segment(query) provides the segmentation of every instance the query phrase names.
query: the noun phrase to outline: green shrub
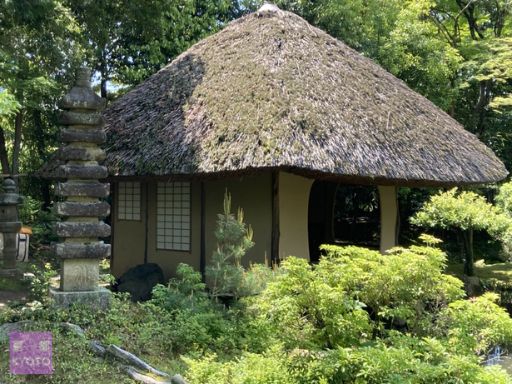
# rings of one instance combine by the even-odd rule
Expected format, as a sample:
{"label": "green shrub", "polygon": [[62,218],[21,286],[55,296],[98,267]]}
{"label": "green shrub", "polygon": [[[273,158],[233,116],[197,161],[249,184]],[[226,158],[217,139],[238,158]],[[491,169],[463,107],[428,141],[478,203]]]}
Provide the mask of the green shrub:
{"label": "green shrub", "polygon": [[[345,294],[343,286],[330,284],[329,276],[320,277],[318,273],[309,264],[306,260],[290,257],[283,262],[281,266],[282,273],[274,281],[269,283],[265,291],[257,297],[251,308],[256,318],[268,323],[269,327],[275,332],[288,348],[316,348],[331,347],[335,345],[351,345],[363,342],[371,336],[371,328],[367,312],[363,309],[365,305],[360,301]],[[286,328],[286,332],[281,331]]]}
{"label": "green shrub", "polygon": [[[440,250],[430,247],[397,248],[387,255],[361,248],[324,246],[325,255],[315,267],[303,259],[287,258],[277,272],[271,272],[269,282],[260,294],[243,298],[228,309],[210,299],[198,273],[188,266],[180,265],[178,275],[165,286],[157,286],[153,300],[143,303],[132,303],[126,295],[114,295],[110,309],[104,312],[96,312],[77,305],[65,310],[40,305],[3,311],[1,321],[33,320],[45,328],[64,321],[74,323],[84,328],[87,338],[116,344],[143,358],[158,368],[169,367],[182,369],[191,383],[263,384],[272,383],[323,384],[356,383],[508,383],[511,379],[499,367],[482,367],[482,361],[490,350],[498,345],[505,349],[512,347],[512,319],[495,303],[497,296],[488,294],[479,298],[464,300],[460,281],[442,273],[446,257]],[[69,348],[63,344],[68,336],[58,333],[60,369],[54,381],[74,380],[89,370],[102,380],[106,364],[96,364],[79,340],[69,339]],[[267,281],[269,269],[256,271],[255,281]],[[71,348],[76,349],[79,360],[68,356]],[[184,368],[175,360],[184,353]]]}
{"label": "green shrub", "polygon": [[188,368],[186,376],[191,384],[201,383],[212,384],[236,384],[247,383],[256,384],[279,383],[308,384],[326,384],[359,383],[363,384],[400,383],[454,383],[472,383],[477,384],[510,383],[510,378],[500,367],[483,367],[476,356],[450,354],[444,345],[435,339],[420,339],[402,335],[386,341],[379,340],[374,343],[356,348],[339,348],[321,351],[313,351],[297,349],[289,351],[276,346],[261,354],[257,354],[245,352],[237,359],[226,361],[211,355],[198,359],[184,358]]}
{"label": "green shrub", "polygon": [[30,297],[32,300],[36,300],[43,303],[47,302],[49,298],[48,295],[48,291],[51,284],[51,278],[57,276],[57,271],[53,269],[50,263],[44,263],[40,268],[37,264],[32,264],[30,269],[34,276],[30,281]]}
{"label": "green shrub", "polygon": [[326,253],[326,257],[321,261],[316,269],[316,274],[323,279],[328,279],[329,284],[340,287],[347,294],[368,306],[375,319],[394,323],[398,321],[405,324],[410,331],[421,332],[429,328],[432,318],[442,306],[463,296],[462,281],[441,272],[445,269],[446,256],[441,250],[432,247],[414,246],[407,248],[395,248],[383,256],[379,252],[356,247],[321,246]]}
{"label": "green shrub", "polygon": [[499,305],[507,309],[508,313],[510,314],[512,310],[512,281],[505,281],[500,279],[492,278],[488,278],[482,279],[481,277],[480,282],[484,292],[491,292],[495,293],[499,295]]}
{"label": "green shrub", "polygon": [[[245,352],[237,359],[208,357],[201,359],[187,359],[187,377],[194,383],[265,383],[274,381],[274,376],[260,378],[253,370],[261,364],[269,366],[269,374],[280,373],[277,380],[301,384],[358,383],[509,383],[511,378],[498,367],[483,367],[480,360],[497,344],[507,349],[512,340],[512,319],[494,303],[495,297],[487,295],[477,299],[463,300],[462,281],[442,273],[445,266],[446,255],[436,248],[415,246],[395,249],[387,255],[357,247],[323,246],[325,256],[315,268],[305,260],[290,257],[283,262],[278,275],[259,296],[251,299],[249,313],[254,315],[252,322],[255,328],[270,331],[267,341],[267,349],[264,353]],[[266,361],[272,355],[272,364]],[[241,378],[253,381],[236,381]]]}
{"label": "green shrub", "polygon": [[[381,331],[383,326],[400,327],[419,334],[428,333],[436,315],[446,304],[463,297],[462,282],[441,272],[445,264],[446,254],[435,248],[414,246],[408,249],[396,248],[388,255],[383,256],[379,252],[357,247],[322,246],[326,256],[322,258],[317,266],[312,268],[305,259],[289,258],[282,263],[281,273],[254,302],[251,307],[257,319],[267,323],[288,347],[309,348],[318,348],[359,345]],[[278,330],[287,329],[284,334]]]}
{"label": "green shrub", "polygon": [[512,182],[503,183],[499,188],[498,194],[497,194],[495,199],[496,205],[500,210],[512,216]]}
{"label": "green shrub", "polygon": [[210,355],[198,360],[184,358],[189,367],[186,377],[190,384],[292,384],[296,383],[288,370],[286,357],[286,353],[278,348],[273,348],[262,354],[257,354],[246,352],[242,354],[239,358],[231,362],[223,363],[215,359],[217,355]]}
{"label": "green shrub", "polygon": [[151,302],[160,307],[170,310],[181,310],[185,309],[191,311],[198,311],[211,304],[206,291],[206,284],[203,283],[201,274],[193,269],[192,267],[186,264],[180,263],[176,270],[176,277],[170,279],[168,285],[166,286],[160,284],[156,285],[153,289]]}
{"label": "green shrub", "polygon": [[492,293],[485,293],[484,295],[468,300],[459,300],[449,304],[440,314],[438,322],[439,329],[444,333],[448,340],[449,345],[454,347],[454,352],[473,353],[479,355],[485,355],[498,345],[505,349],[512,346],[512,320],[505,310],[498,305],[499,295]]}

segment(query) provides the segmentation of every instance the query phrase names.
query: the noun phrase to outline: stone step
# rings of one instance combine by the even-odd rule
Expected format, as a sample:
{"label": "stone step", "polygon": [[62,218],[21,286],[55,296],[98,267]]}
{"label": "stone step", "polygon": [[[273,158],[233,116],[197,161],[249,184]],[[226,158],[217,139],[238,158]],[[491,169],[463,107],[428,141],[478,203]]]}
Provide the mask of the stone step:
{"label": "stone step", "polygon": [[101,217],[102,218],[108,216],[110,212],[110,205],[105,202],[71,202],[67,201],[65,202],[60,202],[56,203],[56,212],[58,215],[67,217],[72,216],[97,217]]}
{"label": "stone step", "polygon": [[84,142],[96,144],[103,144],[106,140],[106,133],[101,129],[86,129],[88,130],[81,129],[65,128],[60,131],[60,140],[64,142]]}
{"label": "stone step", "polygon": [[86,244],[78,243],[60,243],[54,245],[54,251],[55,255],[63,259],[82,258],[92,258],[101,259],[110,256],[111,249],[110,244],[106,244],[102,242],[95,243]]}
{"label": "stone step", "polygon": [[81,238],[106,237],[110,235],[111,231],[110,226],[105,223],[101,222],[96,223],[80,222],[75,222],[68,221],[64,222],[60,222],[56,223],[56,232],[59,237],[64,238],[69,238],[76,237]]}
{"label": "stone step", "polygon": [[71,165],[67,164],[58,166],[55,172],[55,177],[62,178],[94,179],[102,179],[108,177],[108,172],[106,167],[98,165]]}

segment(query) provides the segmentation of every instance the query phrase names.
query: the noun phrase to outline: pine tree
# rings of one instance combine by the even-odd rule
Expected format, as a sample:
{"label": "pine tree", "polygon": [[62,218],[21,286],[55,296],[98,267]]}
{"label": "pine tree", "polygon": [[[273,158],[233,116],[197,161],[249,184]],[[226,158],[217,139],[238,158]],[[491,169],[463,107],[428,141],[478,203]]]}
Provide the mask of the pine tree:
{"label": "pine tree", "polygon": [[243,286],[244,276],[245,272],[241,262],[247,251],[255,245],[252,240],[253,234],[251,227],[245,224],[243,210],[239,207],[236,217],[231,211],[231,195],[226,191],[224,196],[223,213],[218,215],[217,226],[215,232],[215,236],[217,240],[217,248],[213,253],[210,265],[207,266],[205,272],[206,278],[211,291],[211,295],[216,298],[223,297],[230,297],[236,299],[240,297],[240,293]]}

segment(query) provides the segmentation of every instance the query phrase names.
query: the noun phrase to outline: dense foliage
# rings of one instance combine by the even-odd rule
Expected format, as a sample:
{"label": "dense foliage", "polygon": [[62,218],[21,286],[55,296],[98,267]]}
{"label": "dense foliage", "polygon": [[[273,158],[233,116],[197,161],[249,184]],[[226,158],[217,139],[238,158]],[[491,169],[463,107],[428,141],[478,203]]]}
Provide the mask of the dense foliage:
{"label": "dense foliage", "polygon": [[[54,331],[58,369],[53,378],[41,376],[35,382],[65,382],[68,378],[76,379],[86,371],[94,378],[103,382],[122,382],[119,367],[113,366],[108,371],[103,363],[95,360],[87,350],[87,342],[58,327],[63,322],[72,322],[84,328],[87,338],[118,345],[143,358],[160,369],[184,374],[191,384],[268,383],[508,383],[511,379],[497,367],[486,367],[481,363],[495,346],[506,350],[512,347],[512,318],[496,304],[497,296],[489,293],[477,298],[465,299],[461,281],[443,273],[447,255],[430,245],[396,249],[389,255],[358,247],[324,246],[325,255],[316,266],[309,265],[304,259],[288,257],[279,269],[267,275],[267,287],[259,294],[236,301],[228,308],[209,295],[199,273],[183,263],[167,286],[156,286],[152,300],[144,303],[131,303],[126,296],[114,296],[110,310],[98,313],[77,306],[65,311],[38,304],[0,312],[0,323],[32,319],[30,329]],[[3,381],[15,383],[17,377],[4,375]],[[0,366],[2,373],[8,369],[5,363]],[[77,352],[70,354],[69,348],[75,348]],[[428,243],[436,242],[426,236]]]}
{"label": "dense foliage", "polygon": [[[220,233],[218,257],[227,257],[219,272],[231,271],[236,278],[228,278],[212,299],[199,273],[182,264],[167,286],[156,286],[151,302],[132,304],[124,297],[115,297],[109,311],[97,313],[78,307],[65,311],[47,307],[45,303],[0,312],[0,323],[33,319],[32,329],[54,331],[56,375],[35,378],[33,382],[125,382],[119,368],[95,359],[87,350],[87,342],[57,328],[58,322],[69,321],[84,327],[88,338],[119,345],[139,355],[160,368],[184,373],[190,383],[505,383],[511,380],[501,370],[480,364],[493,347],[512,348],[512,321],[492,294],[465,300],[460,281],[442,273],[447,256],[434,247],[398,248],[386,256],[361,248],[324,247],[325,256],[315,267],[300,259],[288,258],[276,272],[259,265],[247,271],[240,267],[240,252],[251,245],[242,219],[234,217],[228,208],[219,222],[228,232]],[[116,0],[88,1],[62,0],[26,1],[0,0],[0,165],[2,174],[30,173],[39,168],[55,148],[57,125],[56,102],[70,84],[77,68],[84,63],[95,69],[95,80],[102,95],[111,99],[146,78],[197,40],[218,30],[228,21],[258,7],[261,1],[138,1]],[[456,118],[492,148],[510,169],[512,162],[512,3],[508,0],[386,0],[320,1],[280,0],[278,5],[294,12],[373,59]],[[511,184],[502,187],[496,199],[497,209],[472,192],[448,192],[434,197],[415,220],[419,225],[458,229],[465,240],[467,272],[472,264],[471,232],[483,229],[507,243],[511,232],[503,229],[511,218]],[[22,193],[30,196],[22,212],[25,222],[38,222],[34,237],[47,237],[52,217],[38,212],[52,201],[49,184],[31,177],[22,179]],[[33,295],[44,296],[52,270],[48,266],[34,278]],[[7,376],[7,347],[3,339],[0,362],[2,382],[17,383],[20,377]],[[262,292],[235,302],[227,309],[214,297],[229,292],[238,299],[249,293]],[[415,208],[424,196],[409,190],[400,196]]]}
{"label": "dense foliage", "polygon": [[190,369],[185,373],[192,383],[379,383],[387,382],[440,383],[508,383],[508,377],[497,368],[483,368],[479,362],[495,345],[506,347],[512,343],[512,334],[508,328],[512,323],[508,314],[495,303],[496,297],[489,295],[469,300],[463,299],[462,282],[441,272],[445,262],[445,254],[436,248],[415,246],[408,249],[397,249],[389,256],[361,248],[328,246],[324,248],[326,255],[315,268],[302,259],[289,258],[283,262],[280,273],[259,296],[247,302],[248,323],[256,327],[260,339],[266,339],[266,350],[260,354],[250,350],[234,360],[221,355],[210,354],[201,359],[185,358]]}
{"label": "dense foliage", "polygon": [[[432,196],[410,220],[413,224],[427,228],[439,228],[457,231],[463,245],[464,272],[471,277],[474,273],[473,231],[484,231],[508,244],[512,223],[509,214],[498,207],[492,205],[482,196],[470,191],[459,191],[455,188],[446,192],[442,192]],[[499,199],[501,205],[505,205],[505,195],[509,188],[506,183]]]}

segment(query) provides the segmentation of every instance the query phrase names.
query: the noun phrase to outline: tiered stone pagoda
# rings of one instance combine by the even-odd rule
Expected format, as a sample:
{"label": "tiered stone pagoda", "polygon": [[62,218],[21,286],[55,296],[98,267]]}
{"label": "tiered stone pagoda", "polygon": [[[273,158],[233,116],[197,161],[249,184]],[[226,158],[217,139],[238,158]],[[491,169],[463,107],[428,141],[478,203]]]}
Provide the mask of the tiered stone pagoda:
{"label": "tiered stone pagoda", "polygon": [[56,185],[56,194],[63,200],[56,203],[56,212],[63,220],[55,225],[60,241],[55,247],[55,252],[61,259],[60,289],[51,289],[50,293],[57,305],[66,306],[73,303],[83,303],[98,307],[108,306],[109,291],[99,287],[99,260],[110,255],[110,245],[98,239],[110,235],[110,226],[102,221],[110,213],[109,203],[99,200],[109,195],[109,184],[98,181],[107,177],[107,168],[98,164],[105,158],[105,152],[98,146],[105,141],[104,124],[101,112],[106,102],[92,91],[90,83],[90,72],[86,69],[81,69],[78,74],[76,84],[59,104],[63,111],[59,120],[63,126],[60,137],[62,144],[57,155],[61,164],[56,168],[54,177],[66,180]]}

